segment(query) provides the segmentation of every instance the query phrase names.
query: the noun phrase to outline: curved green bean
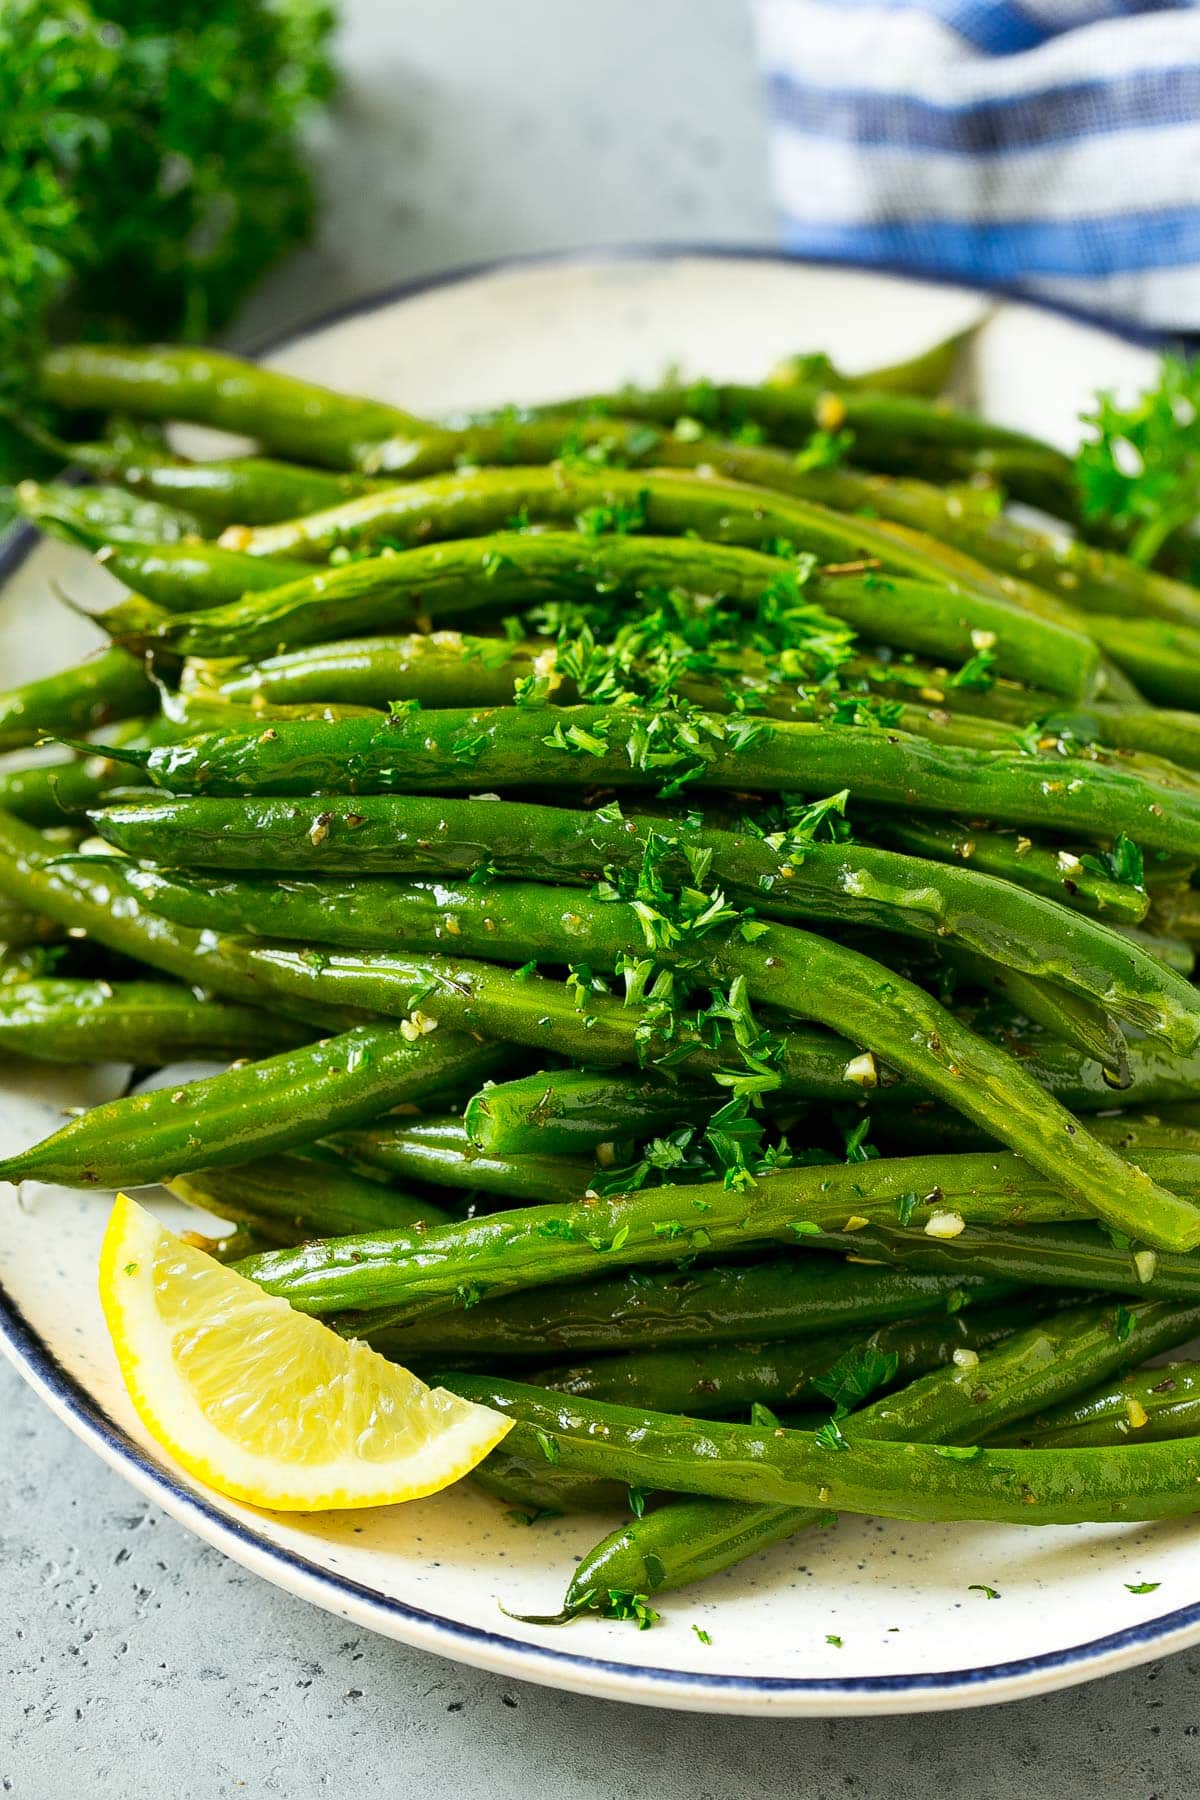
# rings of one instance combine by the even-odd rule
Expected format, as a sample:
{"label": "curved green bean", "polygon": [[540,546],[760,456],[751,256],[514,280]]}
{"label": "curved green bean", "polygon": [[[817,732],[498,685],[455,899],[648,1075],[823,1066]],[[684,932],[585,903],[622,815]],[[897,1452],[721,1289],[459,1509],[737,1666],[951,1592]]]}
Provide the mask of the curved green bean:
{"label": "curved green bean", "polygon": [[89,1110],[31,1148],[0,1161],[0,1179],[16,1183],[31,1179],[84,1187],[136,1186],[223,1164],[240,1162],[312,1141],[326,1131],[361,1124],[388,1107],[436,1090],[454,1076],[474,1080],[501,1066],[504,1050],[449,1031],[421,1035],[389,1023],[359,1026],[342,1035],[170,1089],[127,1095]]}
{"label": "curved green bean", "polygon": [[665,1349],[801,1338],[844,1330],[860,1334],[883,1323],[933,1315],[951,1317],[966,1307],[990,1303],[1014,1293],[1014,1284],[972,1275],[936,1276],[851,1263],[833,1256],[775,1256],[767,1262],[689,1267],[685,1270],[638,1270],[563,1286],[524,1291],[457,1311],[421,1316],[384,1327],[363,1327],[361,1315],[349,1314],[342,1327],[351,1335],[362,1333],[378,1348],[402,1363],[487,1357],[523,1360],[661,1348]]}
{"label": "curved green bean", "polygon": [[189,988],[163,982],[39,978],[0,986],[0,1050],[41,1060],[68,1063],[131,1061],[144,1066],[165,1064],[182,1058],[260,1056],[310,1041],[313,1032],[290,1021],[249,1006],[198,998]]}
{"label": "curved green bean", "polygon": [[129,413],[149,418],[187,420],[254,437],[266,448],[281,455],[334,468],[348,468],[367,447],[387,435],[416,433],[428,427],[409,413],[379,401],[347,395],[211,349],[171,346],[134,347],[88,344],[54,346],[40,361],[37,378],[40,394],[64,408]]}
{"label": "curved green bean", "polygon": [[220,1218],[249,1227],[267,1242],[288,1245],[305,1239],[374,1229],[416,1231],[435,1229],[450,1222],[449,1215],[428,1201],[324,1163],[311,1162],[293,1154],[228,1167],[202,1169],[170,1179],[165,1185],[177,1197]]}
{"label": "curved green bean", "polygon": [[704,1455],[697,1454],[697,1433],[687,1420],[596,1403],[583,1403],[543,1390],[480,1375],[445,1375],[440,1384],[515,1418],[515,1449],[547,1438],[565,1470],[617,1479],[639,1487],[826,1511],[832,1509],[896,1518],[937,1520],[981,1519],[1026,1525],[1189,1517],[1200,1505],[1200,1446],[1195,1439],[1103,1449],[1037,1451],[982,1449],[973,1457],[947,1459],[934,1444],[889,1442],[858,1435],[850,1421],[845,1454],[824,1450],[812,1434],[710,1421],[703,1424]]}
{"label": "curved green bean", "polygon": [[[300,1310],[324,1315],[349,1309],[367,1314],[363,1329],[453,1306],[465,1284],[479,1297],[594,1276],[603,1262],[619,1268],[676,1262],[681,1255],[752,1250],[770,1242],[790,1245],[889,1229],[902,1210],[909,1235],[956,1239],[971,1224],[987,1228],[1079,1219],[1085,1208],[1058,1193],[1054,1183],[1007,1154],[890,1159],[778,1169],[744,1193],[713,1182],[643,1190],[608,1199],[591,1194],[551,1216],[540,1206],[464,1221],[425,1238],[417,1254],[402,1237],[360,1236],[303,1246],[244,1264],[241,1271]],[[1155,1152],[1145,1162],[1194,1193],[1200,1185],[1200,1159]]]}
{"label": "curved green bean", "polygon": [[111,721],[127,719],[153,705],[157,694],[140,661],[114,646],[79,665],[57,674],[34,680],[0,694],[0,751],[37,742],[41,736],[84,733]]}
{"label": "curved green bean", "polygon": [[645,1136],[671,1125],[706,1117],[713,1107],[712,1094],[649,1075],[631,1077],[610,1071],[566,1069],[546,1071],[486,1086],[470,1100],[462,1117],[468,1139],[482,1151],[506,1155],[593,1153],[603,1146]]}

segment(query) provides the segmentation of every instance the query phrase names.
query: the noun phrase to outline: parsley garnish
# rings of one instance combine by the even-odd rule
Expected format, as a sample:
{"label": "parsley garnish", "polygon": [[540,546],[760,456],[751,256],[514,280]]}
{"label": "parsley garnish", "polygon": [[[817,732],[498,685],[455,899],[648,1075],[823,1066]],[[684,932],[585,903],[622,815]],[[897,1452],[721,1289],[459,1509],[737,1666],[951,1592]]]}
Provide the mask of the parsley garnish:
{"label": "parsley garnish", "polygon": [[998,1591],[986,1584],[980,1583],[975,1584],[970,1584],[967,1591],[972,1592],[981,1592],[987,1600],[994,1600],[1002,1597]]}
{"label": "parsley garnish", "polygon": [[1156,1591],[1162,1584],[1158,1582],[1142,1582],[1134,1584],[1124,1583],[1126,1588],[1131,1594],[1138,1595],[1147,1594]]}
{"label": "parsley garnish", "polygon": [[1111,391],[1098,394],[1095,410],[1082,417],[1093,433],[1077,454],[1075,469],[1084,519],[1111,526],[1129,538],[1129,555],[1149,565],[1177,530],[1188,527],[1200,513],[1200,359],[1164,356],[1157,384],[1128,406],[1120,406]]}
{"label": "parsley garnish", "polygon": [[894,1352],[884,1352],[869,1343],[849,1350],[839,1357],[823,1375],[816,1378],[812,1384],[818,1393],[834,1403],[836,1419],[843,1418],[856,1406],[877,1390],[890,1384],[894,1379],[899,1366],[899,1355]]}
{"label": "parsley garnish", "polygon": [[996,660],[995,652],[989,647],[976,652],[953,674],[949,677],[945,685],[953,689],[982,692],[988,692],[994,687],[996,678],[994,671]]}

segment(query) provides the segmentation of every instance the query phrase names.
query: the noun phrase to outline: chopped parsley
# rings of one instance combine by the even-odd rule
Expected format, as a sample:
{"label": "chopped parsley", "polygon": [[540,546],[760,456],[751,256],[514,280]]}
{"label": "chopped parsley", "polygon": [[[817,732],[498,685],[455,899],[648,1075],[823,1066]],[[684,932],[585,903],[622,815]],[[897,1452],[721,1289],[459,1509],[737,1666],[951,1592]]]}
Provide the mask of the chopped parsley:
{"label": "chopped parsley", "polygon": [[850,1349],[841,1355],[822,1376],[817,1377],[812,1384],[818,1393],[834,1403],[836,1419],[843,1418],[858,1404],[894,1380],[899,1367],[899,1355],[894,1352],[883,1352],[870,1343]]}
{"label": "chopped parsley", "polygon": [[1075,471],[1083,518],[1090,523],[1110,526],[1129,539],[1129,554],[1138,562],[1152,564],[1174,532],[1189,527],[1200,512],[1200,360],[1168,355],[1163,358],[1157,383],[1128,405],[1120,405],[1111,391],[1098,394],[1094,410],[1082,416],[1092,433],[1076,456]]}

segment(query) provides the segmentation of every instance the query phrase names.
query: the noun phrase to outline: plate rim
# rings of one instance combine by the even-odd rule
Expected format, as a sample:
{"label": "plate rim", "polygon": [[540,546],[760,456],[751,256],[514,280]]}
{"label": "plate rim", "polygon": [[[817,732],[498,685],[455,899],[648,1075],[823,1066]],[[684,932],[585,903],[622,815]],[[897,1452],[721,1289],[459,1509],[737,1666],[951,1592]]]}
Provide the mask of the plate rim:
{"label": "plate rim", "polygon": [[[24,1317],[14,1297],[0,1283],[0,1351],[55,1416],[138,1491],[191,1531],[257,1575],[318,1606],[414,1647],[499,1673],[594,1697],[668,1708],[766,1716],[855,1716],[932,1711],[1011,1701],[1090,1680],[1200,1642],[1200,1601],[1066,1648],[964,1669],[839,1677],[786,1677],[709,1673],[614,1661],[511,1637],[395,1599],[262,1537],[250,1526],[225,1514],[206,1494],[186,1484],[135,1442],[61,1362]],[[1104,332],[1119,342],[1149,347],[1172,341],[1173,334],[1124,329],[1092,314],[999,288],[968,284],[898,266],[863,266],[836,259],[798,258],[770,246],[681,242],[614,245],[498,257],[393,283],[256,342],[245,354],[259,357],[318,331],[441,288],[460,285],[511,269],[704,258],[845,271],[889,281],[944,287],[1022,306]],[[0,583],[8,579],[38,541],[36,529],[23,522],[0,539]]]}

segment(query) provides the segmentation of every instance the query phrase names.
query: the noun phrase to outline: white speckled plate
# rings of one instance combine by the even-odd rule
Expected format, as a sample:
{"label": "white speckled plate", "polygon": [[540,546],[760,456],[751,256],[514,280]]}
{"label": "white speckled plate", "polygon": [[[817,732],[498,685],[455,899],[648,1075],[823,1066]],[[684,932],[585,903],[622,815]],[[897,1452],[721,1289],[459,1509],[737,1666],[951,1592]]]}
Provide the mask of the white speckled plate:
{"label": "white speckled plate", "polygon": [[[606,1697],[701,1710],[784,1715],[930,1710],[1014,1698],[1108,1673],[1200,1640],[1200,1563],[1192,1524],[1033,1530],[921,1526],[846,1519],[664,1603],[665,1623],[648,1634],[592,1618],[558,1630],[517,1624],[500,1610],[541,1613],[556,1608],[569,1568],[608,1526],[601,1517],[516,1528],[493,1501],[467,1490],[388,1511],[295,1520],[240,1507],[197,1488],[148,1442],[121,1387],[96,1300],[94,1268],[106,1210],[103,1198],[44,1188],[1,1194],[2,1348],[58,1415],[149,1498],[250,1569],[364,1627],[507,1674]],[[268,358],[279,367],[425,410],[533,399],[658,375],[668,362],[725,378],[754,378],[785,352],[821,346],[852,369],[907,354],[990,312],[974,353],[975,396],[992,416],[1069,444],[1075,412],[1094,387],[1143,379],[1149,355],[1077,320],[951,288],[763,257],[638,252],[504,266],[384,297],[291,340]],[[0,607],[3,683],[65,664],[89,642],[88,629],[54,601],[51,584],[93,600],[108,582],[79,551],[28,542],[10,548]],[[0,1071],[0,1146],[6,1153],[50,1130],[61,1106],[103,1095],[107,1076],[9,1066]],[[1132,1596],[1126,1583],[1159,1582],[1154,1594]],[[978,1582],[1000,1590],[994,1602],[969,1589]]]}

